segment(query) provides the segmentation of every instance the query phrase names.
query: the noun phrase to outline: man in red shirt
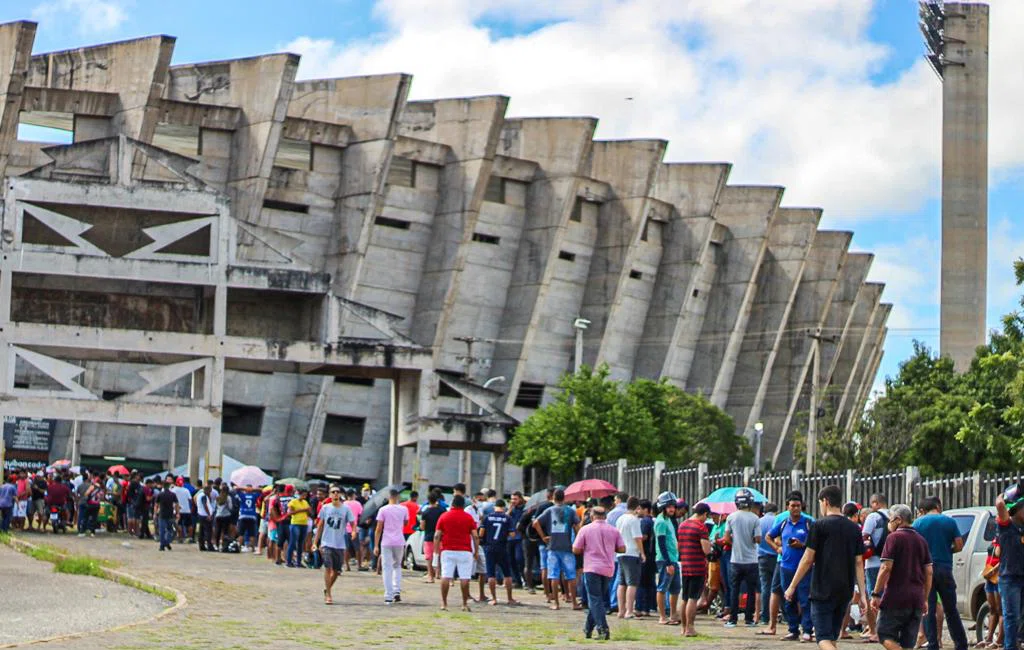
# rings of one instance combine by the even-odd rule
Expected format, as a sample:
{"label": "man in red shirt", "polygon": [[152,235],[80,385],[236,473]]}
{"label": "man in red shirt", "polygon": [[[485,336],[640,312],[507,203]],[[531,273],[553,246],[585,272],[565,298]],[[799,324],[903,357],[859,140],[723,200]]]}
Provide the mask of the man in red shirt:
{"label": "man in red shirt", "polygon": [[460,582],[463,603],[462,610],[469,612],[469,584],[479,549],[477,525],[473,517],[464,511],[466,503],[464,495],[456,495],[452,501],[452,507],[438,519],[435,534],[435,547],[440,549],[442,582],[441,583],[442,610],[447,610],[447,598],[451,581],[457,574]]}
{"label": "man in red shirt", "polygon": [[677,534],[681,571],[682,585],[680,603],[682,626],[680,633],[690,638],[697,634],[694,626],[698,602],[701,597],[706,580],[708,567],[707,556],[712,550],[706,523],[711,508],[705,503],[699,503],[694,506],[694,515],[680,523]]}
{"label": "man in red shirt", "polygon": [[403,529],[403,534],[407,540],[412,535],[415,530],[418,515],[420,508],[418,501],[418,491],[412,491],[408,500],[400,504],[408,510],[409,516]]}

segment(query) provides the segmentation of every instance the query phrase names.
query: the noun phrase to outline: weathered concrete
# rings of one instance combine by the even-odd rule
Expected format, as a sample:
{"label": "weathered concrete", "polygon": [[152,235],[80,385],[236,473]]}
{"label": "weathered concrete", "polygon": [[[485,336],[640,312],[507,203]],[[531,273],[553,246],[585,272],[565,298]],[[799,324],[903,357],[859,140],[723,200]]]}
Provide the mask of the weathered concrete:
{"label": "weathered concrete", "polygon": [[859,291],[849,323],[842,347],[837,358],[830,388],[826,396],[827,408],[833,415],[834,426],[844,426],[856,400],[855,392],[860,385],[854,385],[852,380],[860,365],[867,362],[869,343],[869,332],[875,312],[878,308],[884,286],[877,283],[865,283]]}
{"label": "weathered concrete", "polygon": [[779,348],[761,416],[764,426],[762,458],[770,458],[774,467],[788,467],[792,462],[792,441],[791,431],[795,429],[794,419],[809,408],[809,391],[813,381],[810,375],[814,355],[819,349],[819,339],[841,276],[852,232],[822,231],[817,233],[808,255],[806,264],[785,329],[786,333]]}
{"label": "weathered concrete", "polygon": [[820,374],[818,378],[819,398],[823,398],[831,386],[831,381],[843,348],[847,340],[855,303],[865,284],[865,280],[873,260],[873,255],[864,253],[849,253],[846,259],[839,283],[829,309],[828,315],[822,329],[822,338],[820,368]]}
{"label": "weathered concrete", "polygon": [[846,415],[847,419],[843,424],[846,430],[852,430],[858,422],[875,380],[884,349],[884,344],[887,333],[886,324],[892,309],[892,304],[882,303],[876,309],[872,319],[872,323],[868,331],[863,360],[858,370],[851,378],[850,383],[855,387],[852,397],[853,401],[849,411]]}
{"label": "weathered concrete", "polygon": [[940,353],[952,358],[958,371],[966,370],[974,356],[976,347],[986,342],[988,175],[988,86],[989,8],[987,4],[948,1],[944,6],[942,83],[943,87],[942,164],[942,239],[940,333]]}
{"label": "weathered concrete", "polygon": [[758,275],[758,292],[751,313],[733,382],[730,388],[726,410],[735,421],[738,433],[753,440],[753,427],[760,419],[766,396],[771,386],[772,372],[806,264],[821,216],[821,210],[796,208],[780,208],[769,235],[767,252]]}
{"label": "weathered concrete", "polygon": [[768,235],[782,197],[783,189],[778,187],[726,186],[721,193],[715,215],[716,221],[727,229],[721,244],[714,250],[716,273],[692,366],[686,377],[687,391],[704,393],[717,406],[724,406],[756,293],[758,272],[767,249]]}
{"label": "weathered concrete", "polygon": [[5,175],[9,153],[16,138],[22,104],[24,86],[36,30],[36,24],[23,21],[0,25],[0,179]]}

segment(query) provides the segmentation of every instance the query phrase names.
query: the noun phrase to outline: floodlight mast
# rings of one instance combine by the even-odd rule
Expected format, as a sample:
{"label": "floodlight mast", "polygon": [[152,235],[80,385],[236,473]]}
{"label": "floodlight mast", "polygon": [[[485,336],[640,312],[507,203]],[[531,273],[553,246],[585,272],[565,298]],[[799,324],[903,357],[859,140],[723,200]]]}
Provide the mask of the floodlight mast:
{"label": "floodlight mast", "polygon": [[945,64],[944,57],[944,30],[945,10],[943,0],[919,0],[919,20],[918,25],[924,39],[927,50],[925,57],[934,71],[941,80],[944,76],[943,69]]}

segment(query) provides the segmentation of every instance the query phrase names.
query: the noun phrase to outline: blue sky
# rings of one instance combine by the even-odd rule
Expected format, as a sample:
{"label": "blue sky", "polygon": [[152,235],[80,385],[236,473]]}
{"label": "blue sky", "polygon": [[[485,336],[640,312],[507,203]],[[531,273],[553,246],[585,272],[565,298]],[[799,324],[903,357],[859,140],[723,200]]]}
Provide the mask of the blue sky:
{"label": "blue sky", "polygon": [[[562,0],[311,0],[283,8],[280,2],[97,0],[0,0],[0,20],[38,19],[36,53],[158,33],[177,36],[174,63],[248,56],[287,49],[303,54],[300,78],[403,71],[414,74],[412,98],[499,92],[511,96],[510,115],[585,114],[600,117],[599,137],[660,137],[671,141],[667,160],[727,160],[736,163],[730,181],[786,185],[785,204],[824,207],[824,227],[854,230],[854,248],[877,253],[871,279],[888,283],[884,299],[895,303],[881,374],[893,374],[915,339],[938,346],[939,176],[939,82],[923,62],[914,0],[728,0]],[[994,0],[991,42],[989,324],[996,327],[1002,314],[1017,306],[1011,263],[1024,252],[1021,171],[1024,166],[1024,136],[1015,132],[1017,106],[1024,100],[1024,80],[1017,80],[1024,47],[1016,36],[1024,25],[1024,1]]]}

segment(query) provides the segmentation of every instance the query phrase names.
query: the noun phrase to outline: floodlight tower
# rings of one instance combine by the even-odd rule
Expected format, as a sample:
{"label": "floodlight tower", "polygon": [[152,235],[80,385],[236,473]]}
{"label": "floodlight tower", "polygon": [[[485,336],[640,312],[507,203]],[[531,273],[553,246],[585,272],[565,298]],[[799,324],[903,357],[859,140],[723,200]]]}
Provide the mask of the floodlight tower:
{"label": "floodlight tower", "polygon": [[942,227],[940,325],[940,353],[953,359],[957,371],[969,368],[976,347],[986,342],[988,126],[988,69],[989,5],[982,3],[921,0],[919,25],[927,47],[926,57],[942,83]]}

